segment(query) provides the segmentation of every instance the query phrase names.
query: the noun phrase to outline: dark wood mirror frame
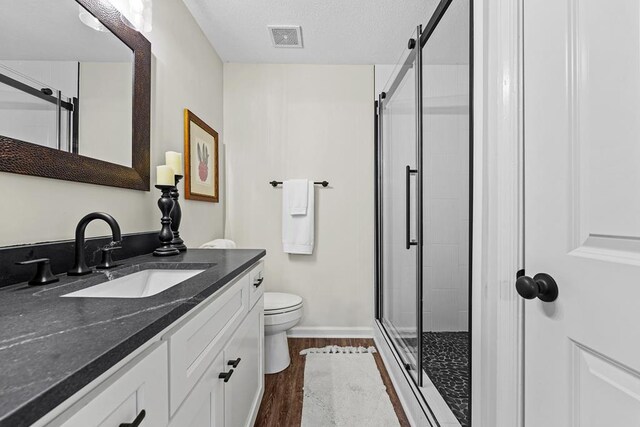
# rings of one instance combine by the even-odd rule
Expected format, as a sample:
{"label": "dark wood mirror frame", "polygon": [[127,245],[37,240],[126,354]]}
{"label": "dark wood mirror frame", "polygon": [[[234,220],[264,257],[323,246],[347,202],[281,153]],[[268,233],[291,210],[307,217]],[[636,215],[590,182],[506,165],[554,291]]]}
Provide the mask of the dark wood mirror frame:
{"label": "dark wood mirror frame", "polygon": [[98,0],[75,0],[99,20],[115,35],[133,51],[134,57],[132,113],[132,167],[128,167],[6,137],[0,135],[0,171],[28,175],[146,191],[150,190],[150,124],[151,90],[151,44],[142,34],[123,23],[117,10],[109,3]]}

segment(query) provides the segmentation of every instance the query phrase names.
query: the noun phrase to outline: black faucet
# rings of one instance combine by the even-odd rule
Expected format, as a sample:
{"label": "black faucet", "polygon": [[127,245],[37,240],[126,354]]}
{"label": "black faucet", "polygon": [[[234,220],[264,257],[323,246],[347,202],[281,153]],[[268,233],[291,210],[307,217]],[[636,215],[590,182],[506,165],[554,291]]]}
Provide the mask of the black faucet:
{"label": "black faucet", "polygon": [[76,228],[75,237],[75,256],[74,267],[66,273],[71,276],[77,276],[89,274],[93,271],[87,266],[85,260],[85,252],[84,248],[85,238],[85,229],[90,222],[96,219],[100,219],[106,222],[110,226],[112,233],[112,242],[103,249],[103,258],[106,250],[110,255],[110,250],[118,248],[122,240],[120,228],[116,220],[109,214],[99,212],[95,212],[87,215],[80,220]]}

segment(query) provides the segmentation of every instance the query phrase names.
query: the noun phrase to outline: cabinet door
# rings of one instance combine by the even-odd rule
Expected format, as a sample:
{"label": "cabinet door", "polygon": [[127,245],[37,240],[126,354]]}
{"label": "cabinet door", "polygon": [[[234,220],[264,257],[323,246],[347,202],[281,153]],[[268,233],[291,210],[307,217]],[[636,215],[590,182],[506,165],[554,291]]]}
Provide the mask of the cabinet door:
{"label": "cabinet door", "polygon": [[236,280],[235,284],[218,296],[209,304],[203,302],[203,308],[175,329],[165,335],[162,339],[169,341],[170,413],[174,414],[181,405],[183,401],[210,365],[213,360],[223,347],[224,343],[234,334],[236,329],[245,317],[248,311],[249,275],[245,274]]}
{"label": "cabinet door", "polygon": [[170,427],[220,427],[224,426],[224,381],[217,376],[226,370],[222,352],[220,352],[191,392],[170,422]]}
{"label": "cabinet door", "polygon": [[[224,400],[225,410],[225,427],[239,427],[252,425],[258,410],[262,396],[264,384],[263,363],[263,299],[261,298],[238,329],[224,351],[226,368],[235,370],[230,379],[225,385],[225,396]],[[235,368],[230,365],[234,363],[238,364]]]}
{"label": "cabinet door", "polygon": [[[98,386],[61,416],[63,419],[69,412],[74,414],[60,425],[64,427],[117,427],[122,423],[132,423],[144,409],[145,415],[139,427],[159,427],[166,426],[168,421],[168,389],[167,346],[165,342],[148,353],[144,353],[127,364],[104,383]],[[57,425],[57,421],[52,424]]]}

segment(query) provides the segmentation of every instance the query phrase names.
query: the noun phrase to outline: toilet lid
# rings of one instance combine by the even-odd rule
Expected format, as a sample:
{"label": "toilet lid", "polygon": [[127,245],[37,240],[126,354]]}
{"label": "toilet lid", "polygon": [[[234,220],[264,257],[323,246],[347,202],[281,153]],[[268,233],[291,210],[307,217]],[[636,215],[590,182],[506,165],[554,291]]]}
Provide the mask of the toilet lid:
{"label": "toilet lid", "polygon": [[264,308],[265,312],[270,311],[277,311],[285,309],[294,307],[302,304],[302,297],[292,294],[276,292],[264,292]]}

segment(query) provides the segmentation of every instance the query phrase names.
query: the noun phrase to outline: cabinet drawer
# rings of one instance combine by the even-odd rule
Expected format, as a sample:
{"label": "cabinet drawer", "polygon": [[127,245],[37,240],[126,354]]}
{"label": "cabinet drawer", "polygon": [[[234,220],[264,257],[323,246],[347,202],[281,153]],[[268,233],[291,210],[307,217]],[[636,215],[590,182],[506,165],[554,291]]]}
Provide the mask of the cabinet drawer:
{"label": "cabinet drawer", "polygon": [[253,307],[263,294],[264,292],[264,261],[260,260],[250,271],[249,274],[251,285],[249,292],[250,293],[249,308]]}
{"label": "cabinet drawer", "polygon": [[[168,422],[168,388],[167,365],[167,343],[162,343],[149,353],[145,353],[132,361],[95,389],[57,419],[67,418],[65,414],[81,408],[60,425],[65,427],[117,427],[122,423],[131,423],[144,409],[145,415],[139,427],[159,427],[166,426]],[[59,425],[54,419],[53,425]]]}
{"label": "cabinet drawer", "polygon": [[222,294],[201,310],[189,318],[181,327],[168,333],[163,339],[168,341],[169,347],[169,398],[170,414],[174,414],[188,393],[193,388],[212,362],[248,311],[249,295],[249,275],[246,273]]}
{"label": "cabinet drawer", "polygon": [[229,379],[224,385],[225,427],[243,427],[252,425],[254,416],[257,412],[262,397],[264,382],[262,349],[263,329],[263,308],[262,299],[255,305],[224,350],[224,359],[226,370],[233,369],[233,373]]}

